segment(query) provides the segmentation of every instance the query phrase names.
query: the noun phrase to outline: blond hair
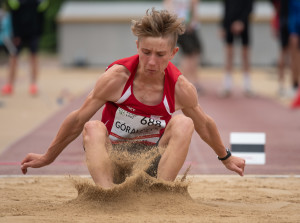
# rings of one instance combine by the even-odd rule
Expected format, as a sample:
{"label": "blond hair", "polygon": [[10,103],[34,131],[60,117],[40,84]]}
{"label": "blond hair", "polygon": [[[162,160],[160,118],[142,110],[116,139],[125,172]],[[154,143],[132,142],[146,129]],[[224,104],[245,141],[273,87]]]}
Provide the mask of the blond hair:
{"label": "blond hair", "polygon": [[146,12],[146,15],[141,18],[141,19],[137,21],[133,20],[132,22],[131,29],[134,35],[138,37],[138,39],[142,37],[163,37],[172,36],[171,46],[175,47],[177,42],[178,36],[184,33],[185,27],[182,20],[178,18],[176,14],[172,14],[166,10],[157,11],[153,7],[150,12],[149,8]]}

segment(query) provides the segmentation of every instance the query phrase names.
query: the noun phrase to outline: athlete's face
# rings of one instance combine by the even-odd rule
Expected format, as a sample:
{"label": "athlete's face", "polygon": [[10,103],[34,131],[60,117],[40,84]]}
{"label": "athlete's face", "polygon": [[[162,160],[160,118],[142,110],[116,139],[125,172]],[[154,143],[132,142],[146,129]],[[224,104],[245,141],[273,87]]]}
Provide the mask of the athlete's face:
{"label": "athlete's face", "polygon": [[142,37],[136,42],[139,56],[139,62],[142,70],[144,74],[149,75],[164,74],[164,71],[167,66],[169,61],[173,58],[178,51],[178,47],[175,47],[175,48],[171,46],[171,37]]}

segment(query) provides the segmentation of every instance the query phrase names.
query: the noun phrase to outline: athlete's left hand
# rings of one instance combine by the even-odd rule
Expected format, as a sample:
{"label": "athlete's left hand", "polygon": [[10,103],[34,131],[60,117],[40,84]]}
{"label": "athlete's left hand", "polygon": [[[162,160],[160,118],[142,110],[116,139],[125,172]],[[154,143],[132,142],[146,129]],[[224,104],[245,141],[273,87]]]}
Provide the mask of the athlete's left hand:
{"label": "athlete's left hand", "polygon": [[237,173],[241,176],[245,175],[244,174],[245,162],[246,161],[242,158],[234,156],[230,156],[229,158],[223,161],[222,161],[224,165],[225,165],[227,169],[231,170]]}

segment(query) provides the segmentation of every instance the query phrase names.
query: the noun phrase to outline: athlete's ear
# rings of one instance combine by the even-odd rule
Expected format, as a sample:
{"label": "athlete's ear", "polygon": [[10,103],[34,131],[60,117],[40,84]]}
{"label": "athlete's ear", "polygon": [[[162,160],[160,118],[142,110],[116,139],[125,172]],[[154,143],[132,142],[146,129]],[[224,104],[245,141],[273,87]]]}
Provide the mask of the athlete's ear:
{"label": "athlete's ear", "polygon": [[173,59],[175,55],[176,55],[179,50],[179,47],[174,47],[172,51],[171,58],[172,59]]}
{"label": "athlete's ear", "polygon": [[136,40],[136,44],[138,50],[139,47],[139,40]]}

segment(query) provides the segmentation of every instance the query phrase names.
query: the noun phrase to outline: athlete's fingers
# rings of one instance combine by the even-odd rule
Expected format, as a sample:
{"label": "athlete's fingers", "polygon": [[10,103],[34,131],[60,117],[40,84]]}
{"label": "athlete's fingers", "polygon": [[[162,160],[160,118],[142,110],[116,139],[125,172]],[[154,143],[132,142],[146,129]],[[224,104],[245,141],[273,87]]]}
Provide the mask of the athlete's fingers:
{"label": "athlete's fingers", "polygon": [[26,165],[28,161],[29,163],[30,159],[31,161],[30,154],[28,154],[21,163],[21,170],[24,175],[28,172],[27,171],[28,166]]}
{"label": "athlete's fingers", "polygon": [[242,168],[239,168],[237,165],[236,168],[233,170],[241,176],[243,176],[243,172],[244,172]]}
{"label": "athlete's fingers", "polygon": [[36,158],[35,159],[35,154],[30,153],[28,154],[27,155],[21,163],[21,169],[24,175],[25,174],[27,173],[27,169],[28,167],[32,167],[34,163],[34,161]]}
{"label": "athlete's fingers", "polygon": [[26,155],[26,156],[21,163],[22,165],[27,162],[32,160],[31,155],[30,153]]}
{"label": "athlete's fingers", "polygon": [[240,168],[240,173],[239,174],[240,176],[244,176],[244,169],[242,168]]}
{"label": "athlete's fingers", "polygon": [[241,167],[243,172],[244,172],[245,166],[245,160],[243,160],[242,167]]}
{"label": "athlete's fingers", "polygon": [[244,164],[240,163],[236,163],[238,164],[233,164],[230,169],[235,172],[241,176],[245,175],[244,174]]}
{"label": "athlete's fingers", "polygon": [[27,156],[26,156],[21,163],[21,165],[22,165],[28,161],[28,160]]}
{"label": "athlete's fingers", "polygon": [[244,175],[245,161],[244,159],[236,157],[233,158],[235,158],[235,162],[233,162],[233,167],[232,165],[233,169],[232,170],[239,174],[241,176],[243,176]]}
{"label": "athlete's fingers", "polygon": [[237,165],[236,164],[236,168],[235,172],[236,172],[241,176],[245,175],[244,174],[244,170],[245,164],[244,162],[242,163],[241,163]]}
{"label": "athlete's fingers", "polygon": [[242,177],[244,175],[245,163],[245,159],[242,159],[242,161],[239,166],[240,167],[242,172]]}
{"label": "athlete's fingers", "polygon": [[26,164],[22,164],[21,167],[22,173],[25,175],[27,172],[27,165]]}
{"label": "athlete's fingers", "polygon": [[244,176],[245,160],[241,158],[233,156],[232,156],[227,160],[223,161],[224,165],[230,170],[235,172],[241,176]]}

